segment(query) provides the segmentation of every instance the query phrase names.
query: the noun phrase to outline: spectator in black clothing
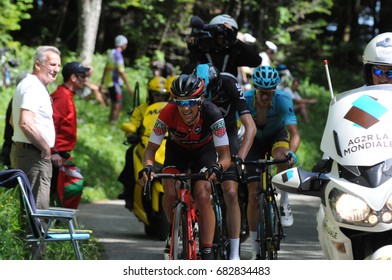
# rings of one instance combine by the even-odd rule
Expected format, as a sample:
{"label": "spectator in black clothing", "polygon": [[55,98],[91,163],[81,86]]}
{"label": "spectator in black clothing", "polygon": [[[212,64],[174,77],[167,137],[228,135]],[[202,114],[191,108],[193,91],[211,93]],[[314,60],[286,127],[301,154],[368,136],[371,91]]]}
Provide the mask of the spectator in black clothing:
{"label": "spectator in black clothing", "polygon": [[6,112],[5,124],[4,135],[4,140],[1,152],[1,160],[3,165],[11,169],[10,153],[12,145],[12,141],[13,129],[10,123],[9,124],[12,108],[12,99],[11,99],[8,105]]}
{"label": "spectator in black clothing", "polygon": [[209,24],[204,24],[203,20],[197,16],[193,16],[191,20],[192,31],[187,41],[189,50],[188,59],[188,63],[182,68],[182,72],[188,74],[192,72],[199,63],[209,63],[215,66],[220,72],[228,72],[237,77],[238,73],[238,67],[244,66],[253,67],[258,67],[261,63],[261,58],[254,47],[237,39],[238,24],[232,17],[226,14],[222,14],[215,17],[211,20]]}

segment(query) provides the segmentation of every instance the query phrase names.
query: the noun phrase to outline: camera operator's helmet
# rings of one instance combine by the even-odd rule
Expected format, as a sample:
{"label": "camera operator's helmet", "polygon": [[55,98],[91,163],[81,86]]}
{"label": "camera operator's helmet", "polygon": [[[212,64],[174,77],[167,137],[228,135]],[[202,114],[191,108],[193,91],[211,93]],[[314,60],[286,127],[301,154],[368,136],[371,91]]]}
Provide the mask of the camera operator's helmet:
{"label": "camera operator's helmet", "polygon": [[373,85],[372,72],[372,67],[375,65],[381,65],[392,66],[392,32],[387,32],[378,35],[371,40],[366,46],[362,57],[364,66],[363,69],[364,77],[366,85]]}
{"label": "camera operator's helmet", "polygon": [[166,79],[162,77],[154,77],[149,81],[148,86],[148,93],[149,103],[151,104],[155,102],[162,101],[167,101],[169,97],[169,94],[166,87]]}
{"label": "camera operator's helmet", "polygon": [[200,64],[196,67],[195,72],[195,74],[199,77],[200,77],[204,80],[206,92],[206,99],[209,99],[216,95],[220,92],[222,83],[220,76],[219,70],[214,66],[211,64]]}
{"label": "camera operator's helmet", "polygon": [[211,20],[209,24],[213,25],[218,24],[224,24],[226,22],[230,24],[235,30],[236,31],[238,31],[238,25],[236,21],[229,15],[225,14],[223,14],[215,17]]}
{"label": "camera operator's helmet", "polygon": [[174,80],[171,87],[171,93],[174,99],[175,98],[198,98],[202,96],[204,92],[204,80],[194,74],[182,74]]}
{"label": "camera operator's helmet", "polygon": [[280,77],[278,72],[274,67],[268,66],[260,66],[255,69],[252,77],[254,86],[258,88],[269,89],[275,89],[277,85],[278,85],[280,81]]}

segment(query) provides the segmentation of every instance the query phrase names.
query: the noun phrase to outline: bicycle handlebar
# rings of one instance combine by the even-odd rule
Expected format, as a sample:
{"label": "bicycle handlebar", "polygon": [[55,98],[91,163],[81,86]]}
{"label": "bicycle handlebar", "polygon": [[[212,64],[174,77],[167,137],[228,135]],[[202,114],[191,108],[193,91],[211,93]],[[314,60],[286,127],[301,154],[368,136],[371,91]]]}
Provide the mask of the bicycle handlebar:
{"label": "bicycle handlebar", "polygon": [[289,162],[290,160],[290,158],[285,158],[287,159],[275,160],[267,159],[249,160],[246,161],[246,160],[241,163],[244,165],[262,166],[271,165],[285,163]]}
{"label": "bicycle handlebar", "polygon": [[163,173],[155,173],[152,180],[148,179],[145,183],[143,190],[143,196],[149,201],[151,201],[152,197],[151,193],[152,193],[151,189],[152,185],[152,181],[158,179],[171,179],[178,180],[182,181],[190,179],[202,179],[207,180],[205,174],[201,173],[181,173],[177,174]]}
{"label": "bicycle handlebar", "polygon": [[180,173],[176,174],[164,173],[155,173],[154,175],[154,179],[171,179],[178,180],[197,179],[203,179],[207,180],[206,177],[207,176],[203,173]]}

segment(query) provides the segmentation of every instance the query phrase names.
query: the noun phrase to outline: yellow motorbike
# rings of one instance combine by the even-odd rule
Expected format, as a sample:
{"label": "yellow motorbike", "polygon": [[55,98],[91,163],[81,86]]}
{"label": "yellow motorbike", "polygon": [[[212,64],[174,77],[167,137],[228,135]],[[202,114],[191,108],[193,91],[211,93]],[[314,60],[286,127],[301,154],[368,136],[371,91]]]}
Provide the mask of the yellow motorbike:
{"label": "yellow motorbike", "polygon": [[[141,139],[136,145],[133,151],[134,174],[135,178],[133,212],[138,219],[144,224],[145,233],[150,236],[156,236],[161,240],[165,240],[168,234],[170,227],[165,215],[162,204],[162,199],[164,191],[161,182],[157,180],[154,180],[151,190],[151,199],[143,195],[144,189],[137,181],[139,171],[144,168],[142,161],[143,154],[148,142],[149,136],[150,135],[160,111],[168,102],[157,102],[147,106],[142,123],[144,130],[142,133]],[[161,146],[156,153],[155,161],[156,163],[155,168],[159,171],[162,167],[164,162],[165,148],[166,141],[165,139]],[[126,132],[130,130],[129,123],[125,123],[122,125],[122,129]]]}

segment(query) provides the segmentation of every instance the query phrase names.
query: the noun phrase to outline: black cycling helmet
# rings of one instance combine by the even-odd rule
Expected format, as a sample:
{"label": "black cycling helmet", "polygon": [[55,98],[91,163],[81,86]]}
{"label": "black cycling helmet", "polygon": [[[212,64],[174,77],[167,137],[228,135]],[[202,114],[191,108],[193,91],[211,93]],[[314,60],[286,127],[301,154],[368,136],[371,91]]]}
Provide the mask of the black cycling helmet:
{"label": "black cycling helmet", "polygon": [[253,80],[254,86],[258,88],[269,89],[275,89],[277,85],[278,85],[280,81],[280,77],[278,72],[274,67],[268,66],[258,66],[254,71],[253,76]]}
{"label": "black cycling helmet", "polygon": [[211,64],[199,64],[196,68],[194,72],[197,76],[201,77],[204,81],[206,89],[206,97],[207,99],[212,98],[212,97],[218,95],[221,90],[222,82],[220,76],[219,70],[214,66]]}
{"label": "black cycling helmet", "polygon": [[204,80],[194,74],[182,74],[174,80],[171,87],[171,93],[174,99],[175,98],[199,98],[204,92]]}

